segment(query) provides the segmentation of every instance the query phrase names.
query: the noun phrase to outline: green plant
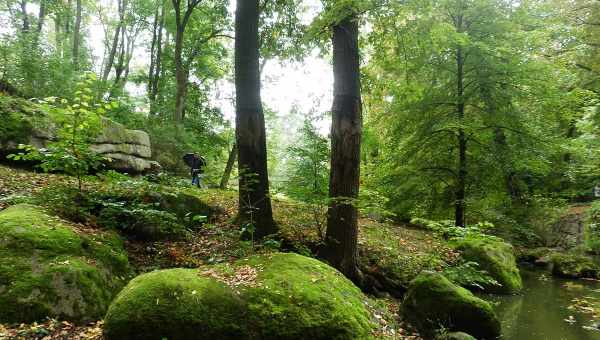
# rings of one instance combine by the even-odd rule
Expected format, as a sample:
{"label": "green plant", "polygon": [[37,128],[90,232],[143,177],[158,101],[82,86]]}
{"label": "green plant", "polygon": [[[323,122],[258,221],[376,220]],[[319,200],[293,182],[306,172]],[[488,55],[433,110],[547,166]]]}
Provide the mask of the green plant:
{"label": "green plant", "polygon": [[82,176],[100,167],[104,158],[90,151],[90,145],[98,134],[101,128],[99,113],[104,111],[101,104],[96,105],[92,103],[93,98],[91,86],[96,79],[95,74],[87,73],[77,85],[77,89],[74,100],[61,99],[50,97],[40,101],[41,106],[47,109],[53,120],[58,125],[57,140],[48,144],[48,148],[38,149],[29,145],[20,144],[19,148],[22,152],[8,156],[14,160],[31,160],[40,162],[39,166],[46,172],[61,171],[77,177],[79,191],[82,192]]}
{"label": "green plant", "polygon": [[475,288],[483,291],[485,286],[501,286],[501,284],[490,276],[486,271],[479,268],[479,264],[477,262],[467,261],[463,261],[457,265],[445,268],[443,272],[443,275],[456,284],[464,287]]}

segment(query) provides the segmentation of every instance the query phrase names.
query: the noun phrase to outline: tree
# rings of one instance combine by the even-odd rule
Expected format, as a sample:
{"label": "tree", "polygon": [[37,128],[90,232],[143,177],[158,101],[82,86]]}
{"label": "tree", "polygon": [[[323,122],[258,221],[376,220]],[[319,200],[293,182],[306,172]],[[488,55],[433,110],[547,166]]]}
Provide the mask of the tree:
{"label": "tree", "polygon": [[174,55],[176,86],[174,120],[176,124],[182,124],[185,113],[185,104],[188,88],[190,68],[195,59],[200,56],[207,44],[216,38],[227,36],[223,34],[226,24],[226,11],[222,1],[217,0],[211,1],[204,1],[205,6],[203,13],[205,17],[200,19],[195,23],[193,40],[190,44],[188,54],[184,56],[185,40],[184,40],[186,29],[192,20],[194,11],[204,0],[188,0],[182,13],[182,0],[172,0],[175,13],[175,42]]}
{"label": "tree", "polygon": [[358,232],[356,200],[358,197],[360,173],[360,149],[362,125],[362,106],[360,90],[360,70],[358,36],[358,20],[355,13],[351,13],[333,26],[333,39],[334,98],[332,110],[331,149],[331,166],[329,184],[329,196],[331,201],[328,212],[324,257],[335,267],[352,280],[359,281],[361,276],[358,266],[358,253],[357,242]]}
{"label": "tree", "polygon": [[[370,39],[374,54],[366,70],[367,101],[371,110],[367,122],[371,130],[380,131],[376,165],[379,178],[378,188],[383,188],[390,199],[390,208],[402,218],[417,216],[439,219],[452,219],[458,227],[479,220],[506,221],[512,204],[523,198],[532,187],[532,178],[543,179],[552,169],[548,166],[560,148],[557,119],[565,114],[563,103],[569,98],[560,87],[569,76],[563,69],[539,57],[554,44],[539,19],[544,17],[526,3],[516,6],[505,0],[449,0],[437,2],[415,0],[400,4],[390,3],[373,18],[373,29]],[[555,77],[557,82],[544,82],[544,77]]]}
{"label": "tree", "polygon": [[260,238],[276,232],[277,228],[273,220],[271,204],[269,193],[269,183],[267,167],[267,158],[265,124],[260,92],[259,41],[258,33],[259,25],[259,5],[258,0],[238,0],[235,21],[235,76],[236,98],[236,143],[238,151],[238,166],[240,175],[239,184],[239,212],[241,220],[255,222],[255,236]]}

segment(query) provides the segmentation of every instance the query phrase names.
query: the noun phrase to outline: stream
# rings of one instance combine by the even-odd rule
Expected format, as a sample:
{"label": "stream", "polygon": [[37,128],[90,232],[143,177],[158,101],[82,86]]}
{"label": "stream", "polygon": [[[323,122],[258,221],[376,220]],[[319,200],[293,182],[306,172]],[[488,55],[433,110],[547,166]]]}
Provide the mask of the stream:
{"label": "stream", "polygon": [[[522,295],[508,296],[498,296],[486,297],[496,303],[495,309],[502,323],[502,329],[503,339],[516,340],[530,340],[534,339],[553,340],[575,340],[600,339],[600,319],[594,319],[588,302],[595,302],[600,308],[600,282],[584,280],[569,280],[553,277],[546,271],[528,267],[521,267],[521,273],[524,285],[524,289]],[[573,304],[579,305],[574,309]]]}

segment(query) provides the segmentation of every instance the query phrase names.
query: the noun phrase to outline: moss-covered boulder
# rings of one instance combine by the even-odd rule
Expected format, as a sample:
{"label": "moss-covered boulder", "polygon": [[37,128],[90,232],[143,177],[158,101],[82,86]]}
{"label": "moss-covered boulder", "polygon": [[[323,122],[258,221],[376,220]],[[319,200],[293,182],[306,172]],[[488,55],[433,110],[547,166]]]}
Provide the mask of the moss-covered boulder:
{"label": "moss-covered boulder", "polygon": [[166,193],[160,196],[160,205],[161,209],[167,211],[176,215],[180,221],[187,223],[191,222],[195,216],[203,216],[210,217],[216,210],[198,197],[187,193],[180,192],[178,193]]}
{"label": "moss-covered boulder", "polygon": [[222,265],[197,269],[174,269],[151,272],[133,279],[112,303],[105,318],[105,335],[107,339],[279,339],[362,339],[370,337],[373,324],[364,303],[366,299],[358,288],[337,271],[322,262],[295,254],[277,253],[240,260],[232,265]]}
{"label": "moss-covered boulder", "polygon": [[500,323],[489,303],[475,296],[469,291],[452,283],[440,273],[422,273],[413,281],[403,302],[403,314],[411,323],[417,327],[422,336],[430,339],[435,337],[438,329],[443,328],[450,332],[458,331],[468,333],[479,339],[495,339],[499,337],[501,329]]}
{"label": "moss-covered boulder", "polygon": [[99,318],[105,313],[112,299],[124,285],[130,270],[127,257],[120,239],[114,233],[102,232],[87,233],[70,226],[57,219],[46,214],[40,208],[29,205],[17,205],[0,212],[0,307],[0,322],[14,323],[41,320],[47,316],[76,321],[85,321]]}
{"label": "moss-covered boulder", "polygon": [[500,284],[500,286],[490,284],[483,287],[486,292],[501,294],[511,294],[518,293],[522,288],[522,282],[516,262],[512,245],[505,242],[485,239],[463,239],[455,242],[455,248],[461,252],[461,256],[468,261],[477,262],[481,269],[485,270],[488,274]]}
{"label": "moss-covered boulder", "polygon": [[555,276],[567,278],[600,278],[600,267],[593,262],[589,257],[578,255],[559,253],[555,253],[550,256],[550,260],[552,265],[552,274]]}

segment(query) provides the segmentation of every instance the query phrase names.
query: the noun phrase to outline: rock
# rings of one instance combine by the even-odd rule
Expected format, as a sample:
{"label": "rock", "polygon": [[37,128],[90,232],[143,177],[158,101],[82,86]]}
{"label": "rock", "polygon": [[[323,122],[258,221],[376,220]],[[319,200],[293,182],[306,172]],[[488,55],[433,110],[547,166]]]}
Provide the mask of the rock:
{"label": "rock", "polygon": [[550,256],[550,260],[552,265],[552,274],[555,276],[567,278],[599,278],[600,269],[589,257],[578,255],[559,253],[555,253]]}
{"label": "rock", "polygon": [[242,339],[362,339],[369,338],[374,325],[370,320],[370,314],[365,307],[366,299],[358,288],[337,271],[322,262],[295,254],[278,253],[242,259],[232,265],[223,265],[198,269],[173,269],[156,271],[139,276],[131,281],[112,303],[105,318],[105,335],[106,339]]}
{"label": "rock", "polygon": [[553,250],[550,248],[542,247],[531,249],[519,249],[517,257],[518,262],[530,263],[538,266],[543,267],[547,266],[550,262],[550,256]]}
{"label": "rock", "polygon": [[501,294],[511,294],[518,293],[522,288],[522,282],[513,252],[513,247],[509,244],[501,241],[478,239],[463,239],[455,242],[455,248],[460,251],[463,258],[468,261],[477,262],[481,269],[485,270],[490,276],[501,284],[501,286],[493,285],[483,286],[486,292]]}
{"label": "rock", "polygon": [[[29,144],[39,149],[44,148],[51,142],[57,139],[57,127],[48,114],[39,105],[23,99],[0,95],[0,120],[8,122],[6,131],[0,127],[0,152],[4,155],[16,150],[19,144]],[[160,164],[151,159],[152,149],[149,135],[145,131],[127,129],[122,125],[105,117],[101,117],[102,130],[90,147],[90,150],[113,160],[107,163],[107,167],[116,170],[133,173],[152,172],[160,169]]]}
{"label": "rock", "polygon": [[442,275],[438,273],[427,272],[421,274],[413,280],[402,305],[404,315],[419,331],[421,335],[427,339],[434,338],[438,329],[442,327],[447,331],[456,332],[464,332],[472,335],[478,339],[495,339],[500,336],[501,326],[499,321],[489,303],[475,296],[469,291],[452,283]]}
{"label": "rock", "polygon": [[466,333],[462,332],[451,332],[437,337],[436,340],[476,340],[476,338]]}
{"label": "rock", "polygon": [[81,321],[97,320],[105,313],[112,299],[124,285],[130,270],[126,254],[121,241],[115,233],[95,231],[92,235],[76,229],[44,213],[41,208],[29,205],[16,205],[0,212],[0,306],[0,322],[13,323],[38,321],[50,316],[62,320]]}

